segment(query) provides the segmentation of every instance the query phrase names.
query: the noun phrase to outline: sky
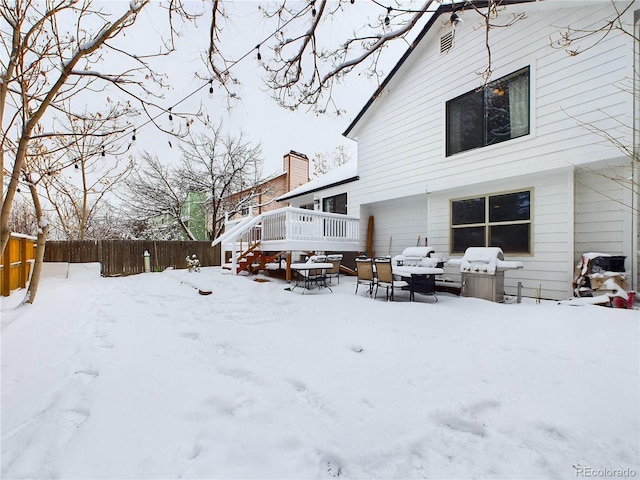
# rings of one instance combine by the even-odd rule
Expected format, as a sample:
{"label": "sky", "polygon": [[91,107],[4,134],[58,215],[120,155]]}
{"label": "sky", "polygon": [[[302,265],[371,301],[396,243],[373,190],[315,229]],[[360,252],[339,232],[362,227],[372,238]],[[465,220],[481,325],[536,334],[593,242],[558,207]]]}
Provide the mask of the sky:
{"label": "sky", "polygon": [[573,306],[525,298],[519,305],[511,297],[503,304],[438,292],[438,301],[416,293],[416,302],[409,302],[407,291],[397,291],[393,302],[368,298],[363,287],[355,296],[355,279],[344,275],[328,289],[301,290],[275,278],[235,276],[217,266],[204,268],[198,273],[184,269],[112,278],[100,277],[98,264],[47,264],[35,304],[17,307],[25,291],[17,290],[1,302],[1,478],[6,479],[114,480],[191,479],[421,479],[516,479],[637,478],[640,472],[639,443],[640,368],[638,311],[592,306]]}
{"label": "sky", "polygon": [[[330,153],[342,144],[355,160],[357,143],[341,135],[377,88],[377,80],[356,74],[349,77],[333,91],[338,106],[346,112],[338,117],[332,113],[317,115],[304,109],[292,112],[278,106],[265,90],[262,78],[263,72],[253,51],[249,56],[236,64],[231,71],[241,84],[232,87],[240,98],[228,110],[227,95],[216,87],[214,95],[210,98],[207,87],[181,106],[185,109],[197,108],[196,104],[201,101],[214,122],[219,119],[234,136],[243,131],[251,143],[261,142],[264,159],[264,175],[282,172],[282,157],[291,150],[306,154],[310,159],[317,153]],[[273,28],[264,19],[256,1],[236,1],[225,4],[229,17],[224,25],[222,46],[231,58],[239,58],[253,49],[258,42],[270,34]],[[169,60],[167,70],[172,77],[171,91],[167,93],[167,103],[183,98],[204,83],[195,77],[196,72],[206,76],[200,53],[207,47],[207,26],[203,21],[198,29],[191,27],[185,28],[183,37],[179,39],[180,53]],[[351,11],[346,10],[341,18],[323,28],[326,35],[338,38],[353,25],[359,25],[380,13],[380,7],[367,1],[359,0]],[[178,158],[178,152],[166,149],[169,139],[167,135],[147,128],[145,132],[138,132],[138,149],[157,152],[161,156]],[[380,66],[383,72],[388,73],[407,47],[407,43],[400,42],[385,54],[385,59]],[[145,12],[143,19],[145,29],[157,30],[166,23],[155,12]]]}

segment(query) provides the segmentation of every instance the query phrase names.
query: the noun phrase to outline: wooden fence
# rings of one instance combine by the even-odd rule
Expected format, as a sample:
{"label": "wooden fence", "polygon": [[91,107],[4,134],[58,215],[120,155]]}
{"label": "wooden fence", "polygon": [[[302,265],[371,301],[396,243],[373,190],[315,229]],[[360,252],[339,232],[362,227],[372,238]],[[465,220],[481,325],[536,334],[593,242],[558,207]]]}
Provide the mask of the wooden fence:
{"label": "wooden fence", "polygon": [[186,257],[195,254],[203,267],[220,265],[220,246],[212,247],[210,241],[155,241],[133,240],[102,240],[98,241],[47,241],[45,255],[45,262],[91,263],[96,262],[101,263],[101,276],[123,276],[143,273],[145,269],[144,261],[145,257],[145,251],[149,253],[150,270],[154,272],[163,270],[169,267],[180,269],[187,268]]}
{"label": "wooden fence", "polygon": [[35,256],[36,238],[25,236],[12,234],[6,249],[3,255],[0,277],[0,289],[2,296],[9,296],[11,291],[20,288],[25,288],[28,282]]}

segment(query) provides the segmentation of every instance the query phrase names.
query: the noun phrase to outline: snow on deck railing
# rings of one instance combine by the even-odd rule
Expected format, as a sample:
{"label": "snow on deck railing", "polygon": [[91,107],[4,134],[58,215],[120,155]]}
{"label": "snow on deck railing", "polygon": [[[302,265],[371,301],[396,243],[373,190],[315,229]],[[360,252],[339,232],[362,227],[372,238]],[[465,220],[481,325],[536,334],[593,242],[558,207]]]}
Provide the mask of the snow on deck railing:
{"label": "snow on deck railing", "polygon": [[325,242],[358,242],[359,234],[359,218],[339,214],[322,212],[291,207],[287,207],[262,214],[262,226],[261,233],[263,242],[288,240],[292,241]]}
{"label": "snow on deck railing", "polygon": [[255,217],[246,217],[238,221],[229,221],[225,233],[213,241],[212,246],[217,244],[230,245],[236,243],[250,245],[259,239],[261,242],[280,241],[340,243],[347,242],[358,242],[359,234],[359,218],[340,214],[330,213],[290,207],[287,207],[263,213]]}

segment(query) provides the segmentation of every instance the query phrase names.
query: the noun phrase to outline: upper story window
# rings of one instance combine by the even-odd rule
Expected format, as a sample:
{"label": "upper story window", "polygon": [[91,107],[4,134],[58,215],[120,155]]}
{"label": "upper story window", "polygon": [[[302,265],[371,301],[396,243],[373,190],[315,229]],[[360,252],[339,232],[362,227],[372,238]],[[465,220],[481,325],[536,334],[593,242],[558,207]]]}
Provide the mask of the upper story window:
{"label": "upper story window", "polygon": [[490,83],[485,87],[479,90],[474,90],[447,102],[446,107],[446,156],[457,153],[501,142],[526,135],[530,133],[530,81],[529,66],[516,72]]}

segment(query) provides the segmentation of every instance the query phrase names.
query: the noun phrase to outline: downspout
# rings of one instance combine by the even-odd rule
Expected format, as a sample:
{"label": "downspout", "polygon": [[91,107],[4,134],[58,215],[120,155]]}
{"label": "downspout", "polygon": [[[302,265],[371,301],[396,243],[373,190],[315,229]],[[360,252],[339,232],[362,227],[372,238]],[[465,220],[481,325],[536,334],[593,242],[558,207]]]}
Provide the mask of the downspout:
{"label": "downspout", "polygon": [[632,223],[631,228],[632,236],[631,249],[632,247],[631,276],[631,287],[633,291],[638,291],[638,264],[640,261],[640,207],[639,202],[640,198],[640,176],[638,171],[640,166],[640,127],[639,123],[640,119],[640,39],[640,10],[634,10],[634,17],[633,46],[633,101],[632,140],[631,185],[632,194],[631,203],[631,217]]}

